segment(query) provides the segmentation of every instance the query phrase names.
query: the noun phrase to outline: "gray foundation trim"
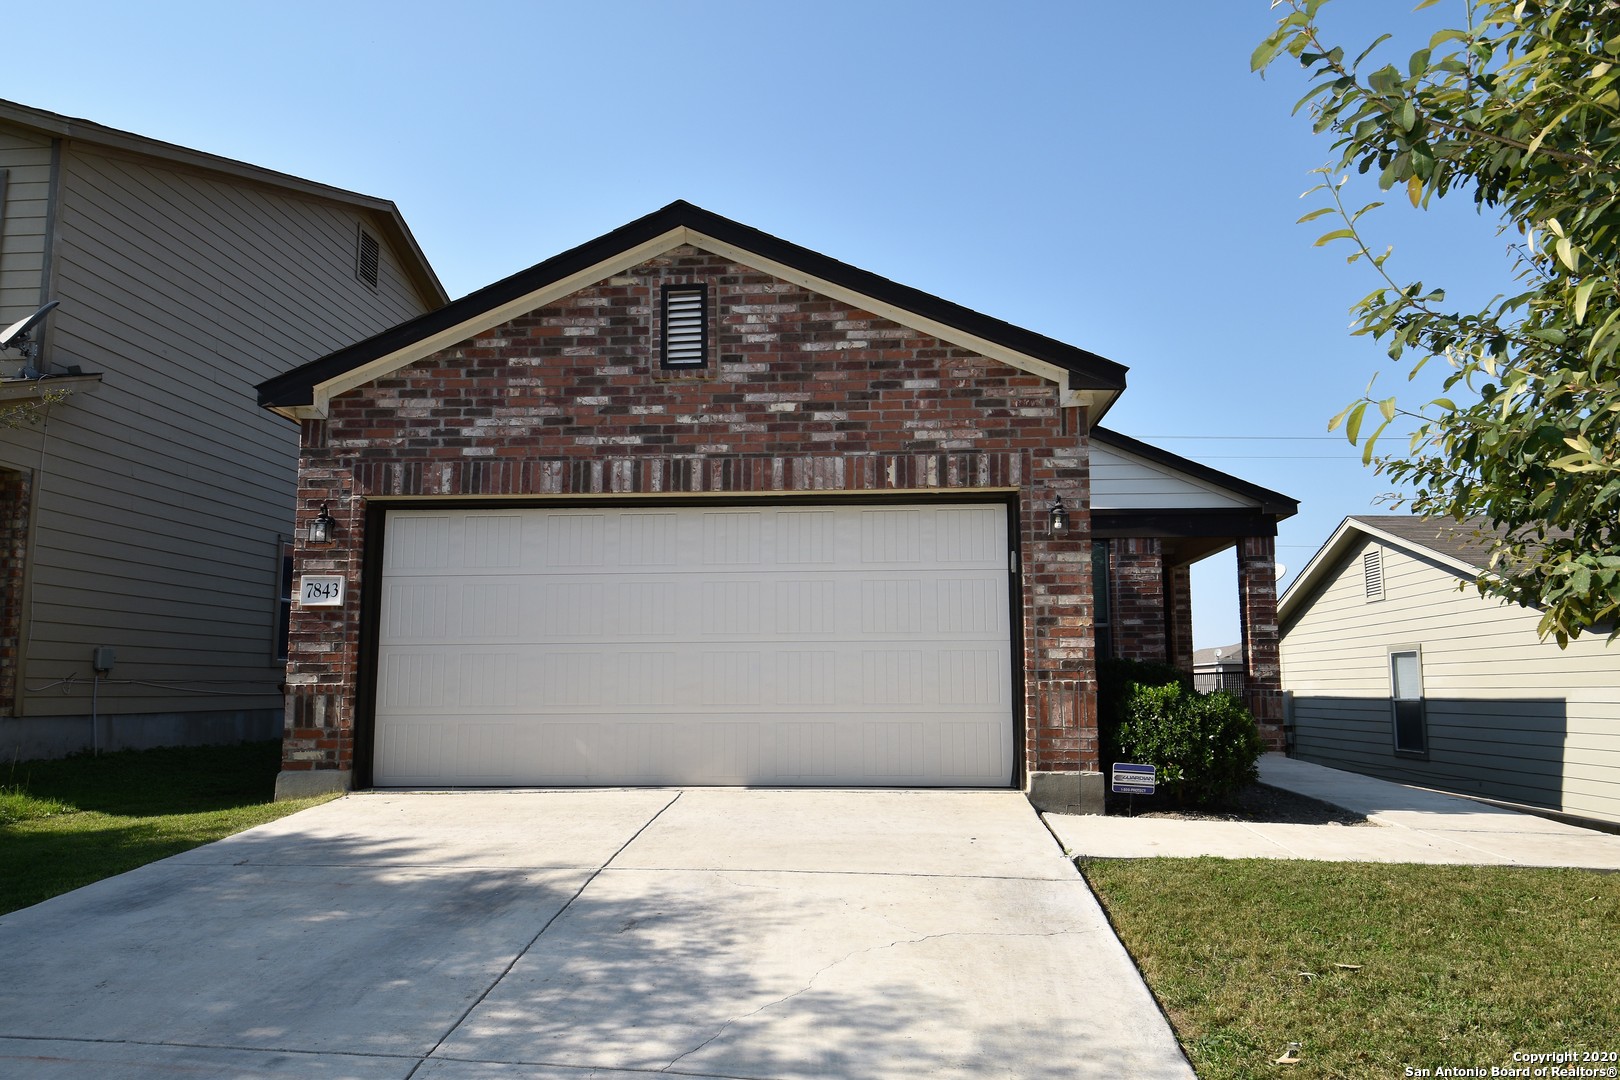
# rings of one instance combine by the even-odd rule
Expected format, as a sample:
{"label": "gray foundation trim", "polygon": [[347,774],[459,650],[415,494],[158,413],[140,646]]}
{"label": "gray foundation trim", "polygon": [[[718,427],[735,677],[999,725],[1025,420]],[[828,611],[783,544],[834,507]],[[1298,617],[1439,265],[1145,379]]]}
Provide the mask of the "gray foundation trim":
{"label": "gray foundation trim", "polygon": [[7,762],[59,758],[97,748],[100,752],[147,749],[168,746],[226,745],[281,739],[283,728],[282,708],[200,712],[103,714],[96,718],[93,734],[91,716],[68,716],[0,718],[0,761]]}
{"label": "gray foundation trim", "polygon": [[275,802],[336,793],[343,793],[352,789],[352,772],[348,770],[303,770],[295,771],[283,770],[277,777],[274,796]]}
{"label": "gray foundation trim", "polygon": [[1103,774],[1099,772],[1076,773],[1070,772],[1031,772],[1028,777],[1026,795],[1036,810],[1044,812],[1100,815],[1104,813],[1105,784]]}

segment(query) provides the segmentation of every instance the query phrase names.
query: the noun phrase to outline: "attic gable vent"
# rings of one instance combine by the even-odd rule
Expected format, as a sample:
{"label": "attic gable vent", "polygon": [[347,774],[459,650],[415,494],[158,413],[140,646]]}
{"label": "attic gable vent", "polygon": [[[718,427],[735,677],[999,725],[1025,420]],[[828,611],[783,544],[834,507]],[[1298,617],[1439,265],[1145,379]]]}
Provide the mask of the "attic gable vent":
{"label": "attic gable vent", "polygon": [[1370,602],[1384,599],[1385,594],[1382,558],[1382,549],[1374,548],[1363,555],[1363,565],[1365,600]]}
{"label": "attic gable vent", "polygon": [[356,265],[356,277],[374,289],[378,286],[380,249],[378,239],[362,227],[358,229]]}
{"label": "attic gable vent", "polygon": [[666,368],[685,368],[702,366],[706,359],[707,333],[707,285],[700,284],[665,285],[662,290],[663,308],[663,348],[662,365]]}

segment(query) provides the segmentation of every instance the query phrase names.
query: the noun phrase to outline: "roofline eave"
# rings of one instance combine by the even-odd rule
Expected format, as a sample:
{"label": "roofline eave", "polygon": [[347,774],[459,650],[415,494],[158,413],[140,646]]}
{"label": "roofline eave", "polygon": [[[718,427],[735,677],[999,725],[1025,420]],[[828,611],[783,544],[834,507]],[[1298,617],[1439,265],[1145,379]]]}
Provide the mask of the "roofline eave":
{"label": "roofline eave", "polygon": [[[588,285],[683,244],[690,244],[833,297],[1056,383],[1065,406],[1088,405],[1099,418],[1125,388],[1126,367],[1072,346],[1008,324],[761,233],[683,202],[672,205],[409,321],[258,384],[259,404],[284,414],[323,415],[330,399]],[[1043,356],[1008,341],[1040,346]],[[758,237],[766,243],[744,243]]]}

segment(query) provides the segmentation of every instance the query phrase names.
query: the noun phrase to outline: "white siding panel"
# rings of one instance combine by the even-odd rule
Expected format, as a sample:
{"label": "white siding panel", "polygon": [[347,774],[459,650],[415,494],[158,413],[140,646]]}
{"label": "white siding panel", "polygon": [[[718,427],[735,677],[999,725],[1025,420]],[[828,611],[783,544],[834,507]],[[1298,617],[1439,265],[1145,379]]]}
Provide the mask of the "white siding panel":
{"label": "white siding panel", "polygon": [[[699,783],[1007,785],[1012,775],[1012,683],[1005,510],[980,506],[850,507],[806,510],[787,507],[393,512],[388,520],[380,628],[375,770],[380,785]],[[468,748],[410,734],[419,727],[455,731],[471,725]]]}
{"label": "white siding panel", "polygon": [[1091,497],[1093,510],[1210,508],[1252,508],[1254,504],[1206,482],[1140,458],[1095,440],[1090,447]]}

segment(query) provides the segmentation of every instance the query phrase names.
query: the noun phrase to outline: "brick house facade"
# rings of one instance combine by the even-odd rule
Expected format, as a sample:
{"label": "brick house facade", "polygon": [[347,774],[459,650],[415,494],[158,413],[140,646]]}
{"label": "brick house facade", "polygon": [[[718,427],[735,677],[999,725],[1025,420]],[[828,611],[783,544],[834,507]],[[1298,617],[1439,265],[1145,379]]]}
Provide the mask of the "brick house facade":
{"label": "brick house facade", "polygon": [[[348,586],[340,607],[296,607],[292,617],[282,794],[371,784],[376,745],[384,535],[400,514],[437,508],[809,506],[993,506],[1008,522],[1010,726],[1016,757],[1006,784],[1022,786],[1040,806],[1099,809],[1102,795],[1096,728],[1090,445],[1093,422],[1124,388],[1124,369],[1100,357],[980,315],[685,204],[677,204],[370,340],[262,384],[260,402],[302,423],[297,571],[340,576]],[[1129,563],[1126,554],[1160,541],[1118,541],[1121,581],[1130,580],[1128,651],[1191,651],[1186,605],[1165,604],[1162,581],[1185,591],[1186,569]],[[702,320],[701,360],[684,366],[668,365],[666,296],[689,295]],[[323,509],[336,520],[334,543],[312,544],[306,525]],[[1256,654],[1275,658],[1275,616],[1266,624],[1257,605]],[[1059,497],[1069,513],[1067,528],[1054,533],[1050,511]],[[1244,520],[1264,533],[1269,509]]]}

